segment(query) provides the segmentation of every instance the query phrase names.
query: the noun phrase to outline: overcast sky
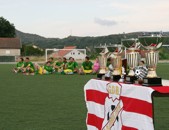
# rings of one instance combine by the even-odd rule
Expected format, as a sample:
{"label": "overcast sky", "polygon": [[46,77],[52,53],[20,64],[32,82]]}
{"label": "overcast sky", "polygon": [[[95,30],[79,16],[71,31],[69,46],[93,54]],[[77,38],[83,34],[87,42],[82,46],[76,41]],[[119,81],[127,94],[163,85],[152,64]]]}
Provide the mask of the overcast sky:
{"label": "overcast sky", "polygon": [[32,33],[47,37],[57,37],[62,38],[66,37],[70,35],[79,36],[97,36],[113,34],[121,33],[125,32],[148,31],[169,31],[169,0],[0,0],[0,16],[2,16],[8,20],[15,25],[16,29],[28,33]]}

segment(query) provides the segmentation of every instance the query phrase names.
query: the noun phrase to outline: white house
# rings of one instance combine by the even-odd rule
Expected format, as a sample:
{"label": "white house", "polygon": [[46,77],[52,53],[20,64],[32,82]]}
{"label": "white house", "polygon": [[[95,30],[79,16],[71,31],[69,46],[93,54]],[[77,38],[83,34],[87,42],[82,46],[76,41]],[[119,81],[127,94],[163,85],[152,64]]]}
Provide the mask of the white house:
{"label": "white house", "polygon": [[62,49],[64,50],[59,50],[59,51],[52,54],[52,57],[56,58],[61,57],[66,57],[64,58],[69,59],[71,57],[72,57],[76,60],[84,60],[86,56],[86,54],[85,53],[81,51],[76,49],[76,46],[66,46]]}
{"label": "white house", "polygon": [[85,59],[86,55],[78,50],[73,50],[69,52],[68,52],[64,57],[68,59],[70,57],[72,57],[77,60],[81,59]]}

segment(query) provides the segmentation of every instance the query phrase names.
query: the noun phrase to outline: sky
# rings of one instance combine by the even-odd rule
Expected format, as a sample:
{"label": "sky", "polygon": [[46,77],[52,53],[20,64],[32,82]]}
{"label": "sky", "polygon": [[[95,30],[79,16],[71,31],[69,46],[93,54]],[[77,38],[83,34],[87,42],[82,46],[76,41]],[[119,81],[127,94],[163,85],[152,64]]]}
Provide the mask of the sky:
{"label": "sky", "polygon": [[37,34],[46,37],[64,38],[70,35],[77,36],[102,36],[106,35],[132,32],[143,31],[169,31],[169,0],[0,0],[0,15],[15,25],[15,28],[23,32]]}

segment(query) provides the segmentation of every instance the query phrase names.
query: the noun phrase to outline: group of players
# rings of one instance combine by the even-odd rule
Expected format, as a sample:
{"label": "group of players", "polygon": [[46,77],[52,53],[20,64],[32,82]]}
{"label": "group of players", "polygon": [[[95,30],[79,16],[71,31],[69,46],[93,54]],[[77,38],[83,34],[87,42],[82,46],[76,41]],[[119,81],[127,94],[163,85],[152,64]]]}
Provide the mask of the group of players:
{"label": "group of players", "polygon": [[[60,74],[96,74],[99,72],[100,66],[99,62],[97,58],[95,59],[94,63],[90,61],[89,57],[87,56],[86,55],[85,60],[80,66],[71,56],[68,60],[65,58],[58,58],[55,62],[54,60],[51,56],[46,63],[42,65],[36,63],[32,63],[29,58],[30,57],[26,57],[25,60],[22,58],[18,58],[18,61],[15,68],[14,67],[13,72],[18,73],[22,73],[25,75],[33,75],[38,74],[43,75],[55,73]],[[148,70],[145,64],[143,63],[145,62],[141,60],[136,68],[134,68],[135,76],[140,80],[146,77]],[[112,75],[113,69],[113,65],[112,67],[113,60],[112,58],[108,58],[107,61],[107,71],[105,75],[107,77],[111,77]],[[121,75],[121,79],[123,80],[125,76],[129,69],[127,69],[128,67],[124,65],[122,66]]]}
{"label": "group of players", "polygon": [[94,74],[98,72],[99,68],[100,67],[97,58],[94,64],[91,62],[88,56],[87,57],[86,55],[85,60],[80,67],[77,62],[71,56],[68,60],[65,58],[58,58],[57,61],[54,61],[54,60],[51,56],[46,63],[42,65],[35,63],[35,64],[30,61],[29,57],[23,58],[22,57],[17,59],[18,61],[15,68],[14,67],[13,72],[18,73],[23,73],[25,75],[29,75],[42,74],[40,75],[47,74],[57,73],[60,74],[76,74],[74,73],[81,74]]}

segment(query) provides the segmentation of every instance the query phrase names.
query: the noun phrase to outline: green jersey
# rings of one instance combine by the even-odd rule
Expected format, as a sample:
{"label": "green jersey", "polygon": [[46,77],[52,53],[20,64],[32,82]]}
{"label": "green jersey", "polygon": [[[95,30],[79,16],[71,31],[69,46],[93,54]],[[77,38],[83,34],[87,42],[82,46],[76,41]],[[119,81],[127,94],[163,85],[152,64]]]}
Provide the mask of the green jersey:
{"label": "green jersey", "polygon": [[18,62],[16,66],[18,68],[23,67],[24,66],[24,62]]}
{"label": "green jersey", "polygon": [[82,63],[82,65],[85,71],[86,70],[92,70],[93,63],[90,61],[86,62],[86,61]]}
{"label": "green jersey", "polygon": [[77,68],[78,67],[78,63],[76,62],[74,62],[74,68]]}
{"label": "green jersey", "polygon": [[32,62],[24,62],[24,67],[29,67],[34,70],[35,70],[34,66]]}
{"label": "green jersey", "polygon": [[44,68],[45,70],[49,72],[53,72],[53,68],[54,67],[45,65]]}
{"label": "green jersey", "polygon": [[64,66],[66,63],[67,65],[67,61],[63,61]]}
{"label": "green jersey", "polygon": [[61,62],[56,62],[56,64],[55,65],[59,67],[60,67],[65,63]]}
{"label": "green jersey", "polygon": [[74,62],[68,62],[67,65],[67,69],[71,69],[73,72],[75,68]]}
{"label": "green jersey", "polygon": [[53,66],[55,62],[51,61],[53,62],[50,62],[50,65]]}
{"label": "green jersey", "polygon": [[67,62],[68,61],[63,61],[63,68],[65,69]]}

